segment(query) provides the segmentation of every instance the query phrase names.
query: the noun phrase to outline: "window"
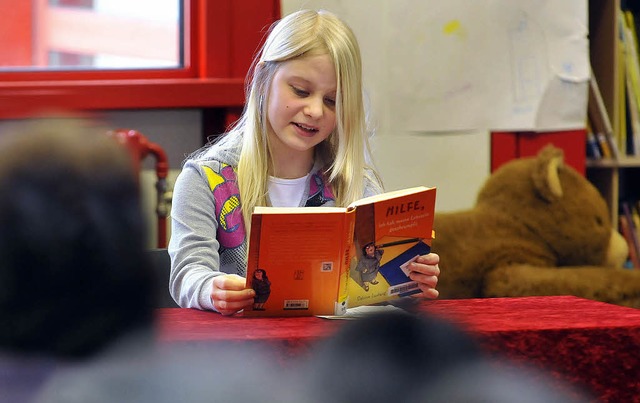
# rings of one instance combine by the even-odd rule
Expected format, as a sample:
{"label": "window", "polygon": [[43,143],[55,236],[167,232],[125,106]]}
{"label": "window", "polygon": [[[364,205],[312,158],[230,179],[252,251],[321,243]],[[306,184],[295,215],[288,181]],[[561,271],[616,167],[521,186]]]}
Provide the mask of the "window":
{"label": "window", "polygon": [[[10,39],[13,45],[0,47],[0,69],[7,71],[42,71],[92,69],[183,68],[184,52],[182,19],[183,5],[181,0],[49,0],[31,2],[31,13],[16,21],[22,28],[22,35]],[[29,8],[29,3],[25,2],[17,7]]]}
{"label": "window", "polygon": [[238,106],[244,103],[244,78],[252,57],[270,24],[280,16],[279,0],[34,0],[30,1],[0,0],[0,12],[10,16],[0,27],[0,118],[17,117],[50,109],[92,110],[141,108]]}

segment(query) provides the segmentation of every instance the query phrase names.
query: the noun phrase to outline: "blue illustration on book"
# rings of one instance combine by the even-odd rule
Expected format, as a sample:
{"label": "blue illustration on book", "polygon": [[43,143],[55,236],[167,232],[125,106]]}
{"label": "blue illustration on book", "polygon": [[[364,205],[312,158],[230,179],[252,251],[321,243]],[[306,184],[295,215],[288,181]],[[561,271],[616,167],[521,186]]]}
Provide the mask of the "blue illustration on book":
{"label": "blue illustration on book", "polygon": [[421,241],[381,266],[380,273],[390,285],[388,293],[392,295],[406,296],[421,292],[417,283],[413,281],[408,281],[408,269],[406,268],[411,261],[415,260],[418,256],[430,253],[430,246]]}

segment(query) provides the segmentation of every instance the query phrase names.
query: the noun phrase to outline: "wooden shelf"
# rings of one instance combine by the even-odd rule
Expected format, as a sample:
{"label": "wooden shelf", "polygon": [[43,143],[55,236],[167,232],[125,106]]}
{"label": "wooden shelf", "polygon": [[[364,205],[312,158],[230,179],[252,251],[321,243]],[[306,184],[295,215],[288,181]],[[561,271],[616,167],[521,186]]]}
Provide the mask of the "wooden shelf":
{"label": "wooden shelf", "polygon": [[[625,123],[624,110],[625,106],[624,89],[624,61],[619,35],[620,29],[618,15],[621,5],[621,0],[589,0],[589,33],[590,59],[593,72],[602,93],[604,103],[613,127],[613,134],[615,138],[624,128]],[[640,196],[640,156],[621,156],[615,159],[586,160],[586,176],[602,194],[611,212],[611,220],[614,227],[618,226],[620,214],[619,210],[621,201],[628,200],[638,200]]]}
{"label": "wooden shelf", "polygon": [[636,168],[640,168],[640,157],[625,156],[617,159],[605,159],[597,160],[587,159],[586,164],[587,168]]}

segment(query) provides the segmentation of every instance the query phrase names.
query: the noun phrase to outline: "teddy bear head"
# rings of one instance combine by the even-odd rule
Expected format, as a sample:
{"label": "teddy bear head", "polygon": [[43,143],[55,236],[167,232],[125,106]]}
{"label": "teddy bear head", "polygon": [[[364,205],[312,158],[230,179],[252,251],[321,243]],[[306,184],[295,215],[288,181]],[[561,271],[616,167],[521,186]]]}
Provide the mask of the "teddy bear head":
{"label": "teddy bear head", "polygon": [[476,208],[498,211],[514,222],[520,223],[531,233],[531,237],[545,242],[554,255],[558,266],[587,265],[622,267],[628,253],[628,247],[623,237],[613,229],[607,204],[597,189],[583,176],[571,167],[563,163],[564,156],[561,149],[548,145],[539,152],[537,156],[517,159],[502,166],[490,176],[478,194]]}

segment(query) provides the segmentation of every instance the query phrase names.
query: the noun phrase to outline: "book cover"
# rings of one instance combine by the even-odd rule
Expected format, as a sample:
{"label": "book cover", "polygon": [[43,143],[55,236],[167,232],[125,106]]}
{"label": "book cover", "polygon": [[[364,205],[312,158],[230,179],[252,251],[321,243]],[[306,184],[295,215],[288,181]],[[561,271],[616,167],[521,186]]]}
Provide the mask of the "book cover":
{"label": "book cover", "polygon": [[324,207],[280,208],[274,207],[256,207],[252,215],[247,272],[247,286],[257,291],[254,305],[244,310],[244,316],[288,316],[341,315],[349,307],[371,304],[419,292],[417,285],[408,278],[407,264],[418,255],[428,253],[433,231],[433,218],[435,207],[435,188],[417,187],[361,199],[346,208]]}
{"label": "book cover", "polygon": [[247,286],[257,291],[253,307],[245,310],[245,315],[254,316],[304,316],[336,313],[341,273],[345,253],[349,253],[348,241],[352,236],[352,226],[353,214],[342,208],[279,208],[257,207],[252,217],[249,245],[247,276]]}
{"label": "book cover", "polygon": [[418,256],[429,253],[432,238],[435,200],[435,188],[431,191],[417,194],[398,199],[380,200],[361,203],[357,208],[354,236],[354,245],[355,253],[350,266],[348,282],[348,306],[353,307],[378,303],[420,292],[417,284],[409,278],[407,265]]}

